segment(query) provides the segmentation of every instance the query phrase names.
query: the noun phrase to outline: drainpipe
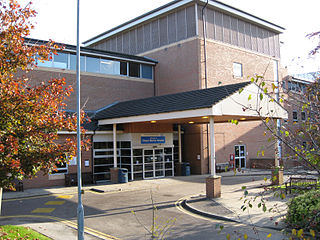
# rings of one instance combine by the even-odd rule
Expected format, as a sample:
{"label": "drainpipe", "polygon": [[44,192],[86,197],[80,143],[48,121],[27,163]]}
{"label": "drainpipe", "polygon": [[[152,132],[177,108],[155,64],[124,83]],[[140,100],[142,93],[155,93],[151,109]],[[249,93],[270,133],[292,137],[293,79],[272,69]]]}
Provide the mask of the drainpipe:
{"label": "drainpipe", "polygon": [[205,13],[204,11],[208,4],[208,2],[210,0],[207,0],[207,2],[206,3],[202,9],[202,21],[204,44],[204,57],[205,73],[205,88],[208,88],[207,71],[207,56],[206,39],[206,24]]}
{"label": "drainpipe", "polygon": [[[209,88],[208,87],[208,83],[207,68],[207,54],[206,37],[206,24],[205,13],[204,11],[208,4],[208,1],[210,0],[207,0],[207,1],[203,8],[202,9],[202,24],[203,30],[204,46],[203,51],[204,49],[204,58],[205,76],[205,89]],[[209,143],[209,124],[205,124],[207,125],[206,127],[207,133],[206,131],[207,139],[207,147],[208,165],[208,170],[209,172],[210,160]]]}

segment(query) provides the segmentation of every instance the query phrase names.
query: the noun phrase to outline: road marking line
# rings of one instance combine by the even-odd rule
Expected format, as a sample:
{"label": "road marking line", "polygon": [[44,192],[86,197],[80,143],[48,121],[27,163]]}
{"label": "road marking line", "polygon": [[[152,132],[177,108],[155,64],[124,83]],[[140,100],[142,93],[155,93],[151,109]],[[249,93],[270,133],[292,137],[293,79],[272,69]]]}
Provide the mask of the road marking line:
{"label": "road marking line", "polygon": [[[12,216],[0,216],[0,220],[2,218],[39,218],[55,220],[56,221],[64,224],[72,228],[77,229],[77,223],[67,220],[56,217],[43,215],[16,215]],[[122,240],[118,238],[111,235],[109,235],[87,227],[84,227],[84,232],[88,234],[92,235],[105,240]]]}
{"label": "road marking line", "polygon": [[[25,197],[17,198],[5,199],[1,200],[4,202],[19,201],[29,199],[47,198],[49,197],[56,196],[60,198],[70,199],[71,198],[77,193],[75,192],[73,193],[67,193],[71,195],[67,195],[53,194],[38,195],[36,196]],[[60,197],[61,196],[63,197]]]}
{"label": "road marking line", "polygon": [[49,201],[44,204],[46,205],[62,205],[67,201]]}
{"label": "road marking line", "polygon": [[37,208],[30,213],[50,213],[56,209],[54,208]]}
{"label": "road marking line", "polygon": [[59,195],[55,198],[66,199],[70,199],[74,196],[72,195]]}

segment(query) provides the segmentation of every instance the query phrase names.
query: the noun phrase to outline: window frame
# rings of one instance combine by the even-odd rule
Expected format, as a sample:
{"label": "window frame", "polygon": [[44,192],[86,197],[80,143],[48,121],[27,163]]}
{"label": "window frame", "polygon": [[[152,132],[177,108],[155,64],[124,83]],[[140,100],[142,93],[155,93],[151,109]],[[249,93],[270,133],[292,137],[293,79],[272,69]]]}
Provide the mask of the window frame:
{"label": "window frame", "polygon": [[[233,62],[233,77],[238,78],[242,78],[243,76],[243,64],[238,62]],[[239,69],[238,67],[240,67],[240,71],[240,75],[236,73],[239,73],[237,72]]]}
{"label": "window frame", "polygon": [[[293,112],[292,110],[292,118],[294,122],[297,122],[298,120],[298,113],[295,109]],[[296,114],[296,118],[295,116]]]}

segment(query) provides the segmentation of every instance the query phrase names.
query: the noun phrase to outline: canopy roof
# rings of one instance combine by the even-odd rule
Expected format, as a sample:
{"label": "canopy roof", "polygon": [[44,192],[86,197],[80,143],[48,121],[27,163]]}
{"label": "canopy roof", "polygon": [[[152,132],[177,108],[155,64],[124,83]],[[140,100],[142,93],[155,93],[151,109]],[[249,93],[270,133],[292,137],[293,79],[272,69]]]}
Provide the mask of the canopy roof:
{"label": "canopy roof", "polygon": [[[286,110],[272,99],[269,95],[265,94],[255,83],[247,82],[234,84],[205,89],[197,90],[147,98],[121,102],[115,103],[106,108],[96,112],[94,119],[99,121],[99,125],[123,123],[141,122],[150,121],[162,121],[178,123],[184,123],[193,120],[200,123],[208,122],[207,116],[215,116],[215,122],[225,122],[232,119],[245,120],[259,120],[266,117],[277,118],[287,118],[288,114]],[[259,95],[262,94],[263,98]]]}

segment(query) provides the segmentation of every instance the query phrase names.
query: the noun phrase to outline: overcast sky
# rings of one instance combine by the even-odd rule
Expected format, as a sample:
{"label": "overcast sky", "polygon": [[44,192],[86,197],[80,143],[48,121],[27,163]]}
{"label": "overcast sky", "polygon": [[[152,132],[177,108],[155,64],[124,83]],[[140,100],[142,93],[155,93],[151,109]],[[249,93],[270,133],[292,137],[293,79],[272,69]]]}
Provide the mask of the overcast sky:
{"label": "overcast sky", "polygon": [[[222,2],[252,14],[286,28],[285,32],[281,37],[282,45],[281,49],[282,65],[288,67],[290,73],[301,73],[320,70],[320,57],[314,58],[308,56],[309,51],[315,46],[316,41],[312,41],[306,38],[306,34],[315,31],[320,31],[320,23],[318,13],[320,6],[320,0],[307,0],[303,1],[299,0],[219,0]],[[80,0],[80,40],[82,42],[94,36],[153,9],[172,1],[170,0]],[[76,0],[33,0],[33,5],[38,14],[35,20],[36,26],[30,37],[45,40],[52,39],[58,42],[72,44],[76,45]],[[27,0],[19,0],[22,5],[27,3]]]}

